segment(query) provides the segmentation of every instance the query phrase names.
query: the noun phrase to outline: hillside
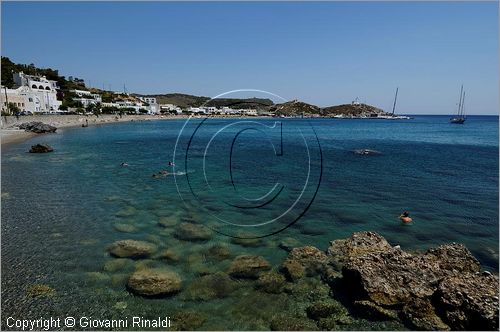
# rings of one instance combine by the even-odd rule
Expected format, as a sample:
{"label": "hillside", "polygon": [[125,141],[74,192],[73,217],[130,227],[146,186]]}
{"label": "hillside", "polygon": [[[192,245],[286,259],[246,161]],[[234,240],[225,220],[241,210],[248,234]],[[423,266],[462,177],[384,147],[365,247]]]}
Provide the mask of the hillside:
{"label": "hillside", "polygon": [[62,91],[67,91],[71,89],[87,90],[83,79],[76,78],[67,79],[63,76],[59,75],[59,71],[49,68],[38,68],[33,64],[25,65],[27,64],[17,64],[13,62],[7,57],[1,56],[1,85],[12,89],[14,86],[13,74],[19,72],[24,72],[25,74],[32,75],[46,76],[47,79],[57,81]]}
{"label": "hillside", "polygon": [[359,116],[364,113],[365,114],[373,114],[380,113],[387,114],[383,110],[374,106],[369,105],[365,104],[343,104],[341,105],[333,106],[322,108],[320,112],[321,116],[331,116],[338,115],[342,114],[348,116]]}
{"label": "hillside", "polygon": [[266,109],[274,104],[271,99],[252,98],[243,99],[231,98],[220,98],[212,100],[208,97],[191,95],[178,93],[172,93],[170,94],[157,94],[145,95],[145,97],[155,97],[159,104],[173,104],[183,108],[204,106],[223,107],[227,107],[247,109],[251,108],[260,109]]}
{"label": "hillside", "polygon": [[320,114],[321,109],[316,106],[295,100],[293,101],[287,102],[273,106],[269,110],[277,115],[282,116],[280,115],[287,116],[299,116],[303,114],[305,115],[312,114]]}

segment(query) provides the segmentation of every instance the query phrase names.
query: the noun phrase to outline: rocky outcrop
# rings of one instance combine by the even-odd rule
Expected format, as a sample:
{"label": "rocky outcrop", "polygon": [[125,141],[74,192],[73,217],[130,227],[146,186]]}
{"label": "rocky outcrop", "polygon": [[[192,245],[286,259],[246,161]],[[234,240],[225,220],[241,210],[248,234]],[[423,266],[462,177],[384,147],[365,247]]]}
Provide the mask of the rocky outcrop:
{"label": "rocky outcrop", "polygon": [[180,277],[177,273],[168,270],[160,269],[140,269],[133,273],[129,278],[127,284],[128,289],[137,295],[146,296],[157,296],[174,294],[181,290],[182,285],[182,281]]}
{"label": "rocky outcrop", "polygon": [[37,144],[30,147],[32,148],[28,151],[31,153],[46,153],[55,151],[53,149],[53,148],[46,144]]}
{"label": "rocky outcrop", "polygon": [[45,124],[41,122],[33,121],[34,122],[29,122],[20,124],[18,127],[19,129],[23,129],[26,131],[37,133],[54,133],[57,129],[56,127],[46,124]]}
{"label": "rocky outcrop", "polygon": [[230,275],[237,278],[245,278],[254,279],[258,278],[260,273],[271,268],[271,264],[261,256],[249,255],[242,255],[237,257],[236,257],[229,268],[228,273]]}
{"label": "rocky outcrop", "polygon": [[121,240],[113,243],[108,249],[111,255],[116,257],[123,258],[131,258],[135,259],[142,258],[146,258],[150,256],[156,252],[157,248],[155,245],[148,242],[132,240]]}
{"label": "rocky outcrop", "polygon": [[331,266],[342,267],[343,283],[349,289],[357,307],[372,317],[399,318],[413,328],[428,330],[465,329],[498,329],[498,278],[489,274],[480,274],[480,264],[463,245],[454,243],[440,246],[419,254],[405,252],[397,246],[393,247],[381,236],[372,232],[354,233],[350,239],[332,241],[327,252]]}
{"label": "rocky outcrop", "polygon": [[447,277],[440,282],[436,296],[435,306],[442,315],[444,320],[452,329],[459,330],[498,330],[499,312],[499,305],[498,298],[499,292],[498,285],[499,281],[497,276],[494,276],[486,272],[481,273],[467,274],[461,274]]}

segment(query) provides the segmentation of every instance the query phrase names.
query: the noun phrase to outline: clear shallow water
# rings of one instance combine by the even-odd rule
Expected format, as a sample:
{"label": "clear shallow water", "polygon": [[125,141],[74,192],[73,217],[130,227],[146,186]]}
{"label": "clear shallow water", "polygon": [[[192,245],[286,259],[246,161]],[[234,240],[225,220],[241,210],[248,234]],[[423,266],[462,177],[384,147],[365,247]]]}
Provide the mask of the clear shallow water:
{"label": "clear shallow water", "polygon": [[[125,288],[126,277],[139,265],[164,266],[166,262],[160,260],[124,261],[122,268],[111,272],[108,264],[113,260],[105,250],[113,241],[130,238],[154,242],[162,249],[174,249],[182,258],[181,263],[168,265],[183,276],[186,286],[201,273],[227,270],[231,260],[219,262],[207,261],[203,255],[213,244],[228,244],[233,255],[248,253],[262,255],[276,267],[287,255],[277,246],[283,238],[292,237],[304,244],[311,244],[325,250],[330,240],[349,236],[353,231],[374,230],[404,249],[420,250],[451,241],[464,243],[488,270],[498,271],[498,117],[470,117],[464,126],[450,125],[444,116],[420,116],[410,121],[298,119],[283,120],[284,156],[276,157],[259,131],[246,131],[235,143],[233,158],[233,179],[238,192],[232,189],[228,169],[227,138],[236,131],[231,131],[208,151],[206,173],[212,187],[203,184],[202,160],[205,144],[215,129],[229,122],[211,119],[192,141],[186,175],[175,177],[184,201],[180,198],[173,176],[155,179],[150,175],[167,168],[166,162],[172,159],[177,136],[185,121],[137,122],[61,130],[59,134],[41,136],[2,150],[2,316],[81,315],[110,318],[136,314],[151,317],[171,315],[184,310],[194,310],[205,313],[208,318],[201,329],[269,329],[270,317],[281,310],[301,310],[298,303],[285,294],[269,295],[254,291],[249,282],[239,281],[239,290],[227,298],[202,302],[186,300],[181,294],[169,299],[146,299],[130,295]],[[298,217],[313,196],[319,177],[318,149],[311,144],[310,184],[295,209],[279,220],[261,227],[239,227],[226,225],[216,217],[243,225],[277,217],[299,197],[308,172],[307,156],[303,142],[295,133],[303,130],[309,143],[314,143],[311,133],[311,124],[319,139],[323,158],[321,183],[313,204],[297,222],[276,235],[264,237],[256,247],[243,247],[226,236],[217,234],[208,242],[196,243],[179,240],[171,236],[177,227],[158,227],[160,218],[171,217],[176,221],[191,220],[208,225],[217,231],[236,236],[265,236],[287,226]],[[285,187],[277,199],[259,209],[228,209],[226,203],[243,202],[240,196],[253,198],[265,195],[275,182]],[[57,296],[46,298],[32,298],[26,295],[27,288],[34,284],[48,284],[57,290]],[[39,155],[26,154],[30,145],[44,141],[55,148],[55,153]],[[175,171],[184,171],[185,161],[182,157],[189,136],[183,136],[179,144]],[[404,210],[409,210],[415,221],[412,225],[401,225],[396,218]],[[356,156],[352,150],[368,148],[382,152],[377,156]],[[354,328],[385,328],[370,322],[360,322]],[[269,137],[275,146],[279,146],[280,132],[272,131]],[[117,229],[123,224],[136,227],[132,234]],[[186,185],[188,178],[196,196],[190,195]],[[257,120],[271,126],[275,120]],[[187,129],[194,129],[199,122],[193,122]],[[128,168],[119,167],[122,162],[130,163]]]}

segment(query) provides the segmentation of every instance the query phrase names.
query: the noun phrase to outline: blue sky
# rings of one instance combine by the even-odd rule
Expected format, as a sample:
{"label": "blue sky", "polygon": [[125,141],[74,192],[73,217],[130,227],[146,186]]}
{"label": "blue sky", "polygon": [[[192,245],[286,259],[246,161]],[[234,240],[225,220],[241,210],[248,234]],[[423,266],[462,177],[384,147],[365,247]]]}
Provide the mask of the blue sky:
{"label": "blue sky", "polygon": [[347,103],[359,96],[360,100],[387,109],[391,108],[395,88],[399,85],[398,111],[402,113],[450,114],[455,111],[461,82],[467,90],[466,108],[469,114],[498,114],[499,105],[498,30],[498,3],[430,2],[413,3],[393,2],[369,3],[356,2],[286,3],[185,3],[160,2],[138,3],[97,2],[77,3],[2,3],[2,55],[20,63],[34,63],[38,66],[59,69],[63,75],[83,78],[93,86],[122,90],[125,82],[128,92],[147,93],[163,93],[176,92],[213,96],[229,90],[247,88],[267,90],[288,99],[298,99],[321,106]]}

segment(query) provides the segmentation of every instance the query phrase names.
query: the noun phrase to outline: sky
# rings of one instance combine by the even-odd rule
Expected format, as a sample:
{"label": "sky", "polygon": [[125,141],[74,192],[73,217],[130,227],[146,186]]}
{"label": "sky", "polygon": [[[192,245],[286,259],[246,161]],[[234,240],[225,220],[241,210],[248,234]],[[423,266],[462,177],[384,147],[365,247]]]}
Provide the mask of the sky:
{"label": "sky", "polygon": [[[57,69],[64,75],[82,78],[92,86],[120,91],[125,84],[128,92],[154,94],[178,92],[212,97],[234,89],[257,89],[274,93],[288,100],[297,99],[323,107],[351,102],[358,96],[360,101],[388,110],[392,108],[395,89],[399,87],[397,112],[405,114],[451,114],[456,111],[461,83],[467,91],[465,106],[467,114],[499,114],[498,19],[498,2],[381,2],[377,3],[355,2],[305,2],[243,3],[213,2],[209,3],[143,2],[20,3],[1,1],[1,54],[16,62]],[[269,97],[264,93],[252,93],[258,97]]]}

